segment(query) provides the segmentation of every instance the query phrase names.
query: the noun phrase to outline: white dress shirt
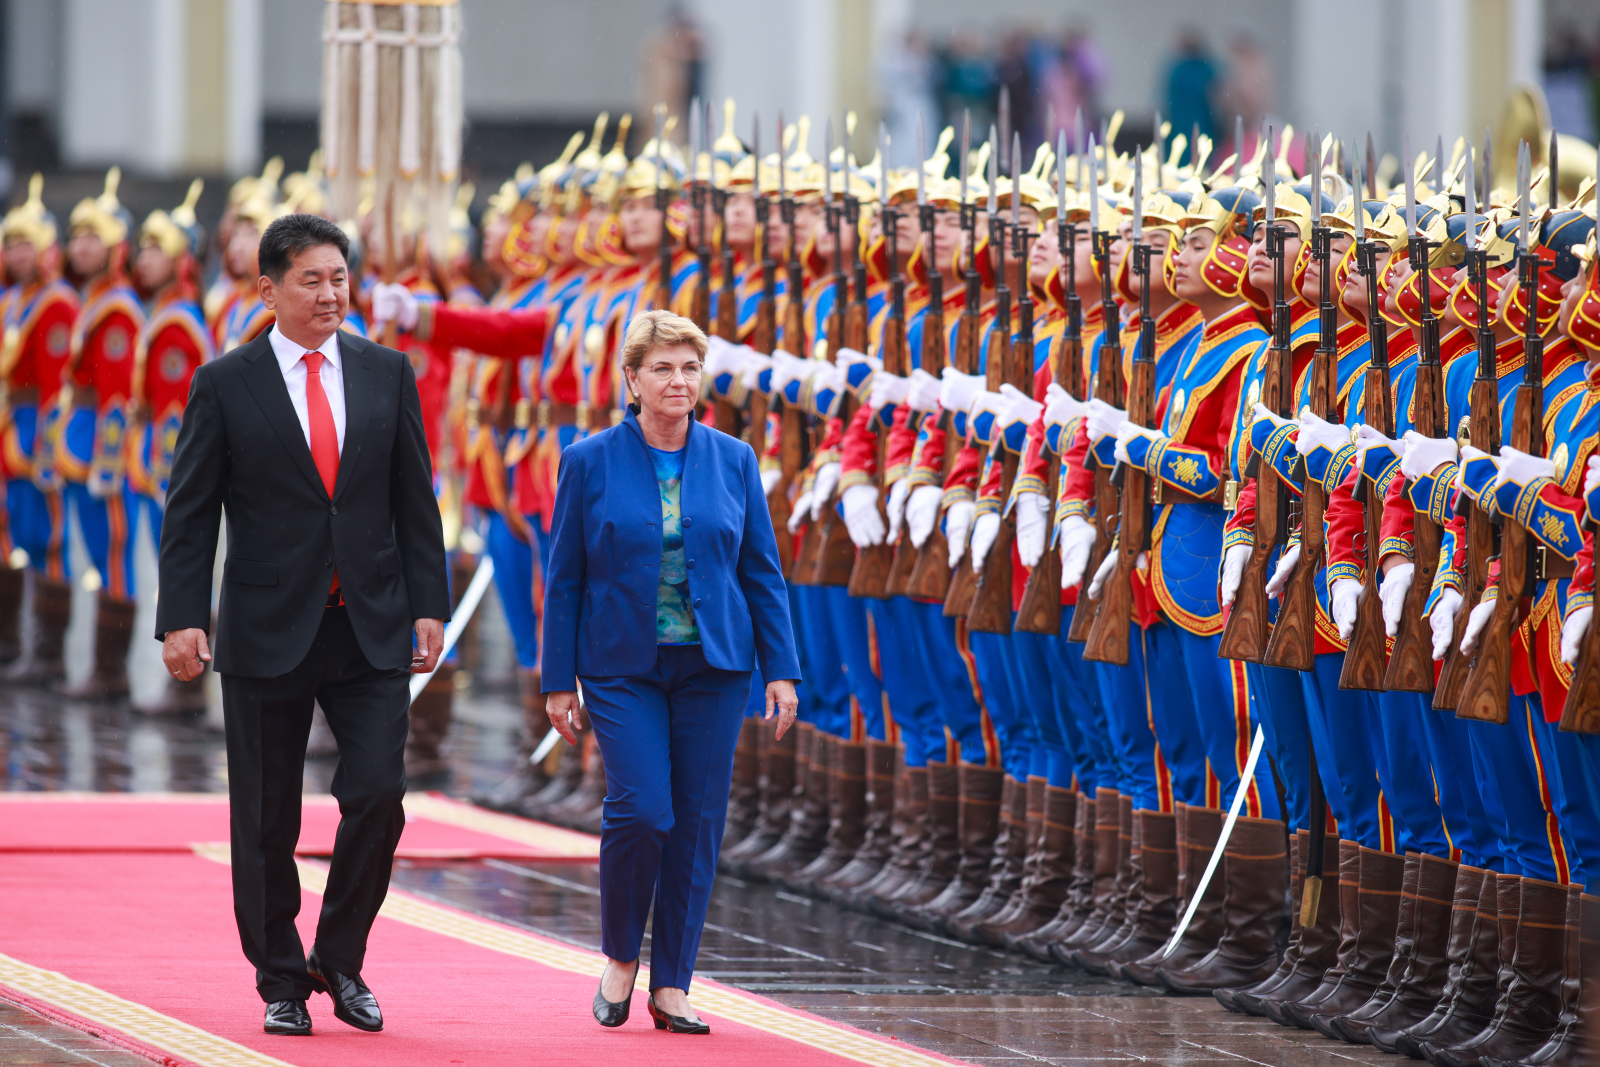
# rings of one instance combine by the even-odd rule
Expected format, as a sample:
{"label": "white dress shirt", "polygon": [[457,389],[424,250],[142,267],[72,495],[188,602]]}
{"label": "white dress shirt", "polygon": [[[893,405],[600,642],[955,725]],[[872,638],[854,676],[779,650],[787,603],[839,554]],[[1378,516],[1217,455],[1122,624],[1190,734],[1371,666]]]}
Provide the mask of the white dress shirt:
{"label": "white dress shirt", "polygon": [[[288,393],[309,447],[310,443],[310,428],[306,389],[308,370],[304,357],[308,350],[285,338],[275,323],[269,334],[269,341],[285,381]],[[338,341],[339,334],[337,330],[317,350],[325,356],[320,375],[321,383],[332,413],[341,455],[345,436],[346,414],[340,351]]]}

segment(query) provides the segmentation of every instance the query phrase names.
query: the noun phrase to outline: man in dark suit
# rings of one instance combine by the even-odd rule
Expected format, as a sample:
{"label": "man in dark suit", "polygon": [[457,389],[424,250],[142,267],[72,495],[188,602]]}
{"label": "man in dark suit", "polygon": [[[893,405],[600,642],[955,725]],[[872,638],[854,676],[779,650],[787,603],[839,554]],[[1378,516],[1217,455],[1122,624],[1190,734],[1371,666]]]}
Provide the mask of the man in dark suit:
{"label": "man in dark suit", "polygon": [[[307,998],[316,991],[329,993],[339,1019],[363,1030],[383,1028],[378,1003],[360,978],[368,934],[384,898],[402,825],[410,674],[431,672],[438,660],[449,603],[445,554],[415,376],[406,355],[339,330],[349,304],[348,239],[339,227],[315,215],[290,215],[269,225],[260,242],[258,292],[277,318],[273,329],[197,370],[174,457],[162,540],[156,633],[168,670],[182,682],[196,677],[213,658],[207,638],[219,520],[226,507],[228,537],[213,663],[222,679],[231,806],[234,909],[245,955],[255,967],[269,1033],[310,1034]],[[333,789],[342,813],[313,951],[306,957],[294,923],[301,901],[294,851],[299,833],[304,756],[314,700],[321,703],[339,746]]]}

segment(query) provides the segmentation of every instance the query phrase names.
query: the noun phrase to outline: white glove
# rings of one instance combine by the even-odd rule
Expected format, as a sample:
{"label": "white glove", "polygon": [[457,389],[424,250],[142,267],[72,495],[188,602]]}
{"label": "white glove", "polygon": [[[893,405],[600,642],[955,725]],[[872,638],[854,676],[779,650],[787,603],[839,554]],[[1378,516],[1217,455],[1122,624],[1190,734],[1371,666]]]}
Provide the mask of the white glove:
{"label": "white glove", "polygon": [[910,388],[906,400],[911,409],[916,412],[931,414],[936,413],[940,410],[939,397],[942,386],[941,380],[918,368],[910,376]]}
{"label": "white glove", "polygon": [[1398,456],[1403,456],[1405,447],[1402,443],[1389,438],[1376,429],[1364,424],[1358,424],[1354,431],[1355,438],[1354,442],[1360,456],[1364,459],[1366,451],[1375,446],[1387,446]]}
{"label": "white glove", "polygon": [[[763,492],[763,496],[769,496],[781,480],[782,476],[782,470],[775,468],[760,471],[760,475]],[[798,510],[799,506],[798,501],[794,507]]]}
{"label": "white glove", "polygon": [[910,487],[907,479],[902,477],[894,481],[890,487],[886,506],[889,522],[887,539],[891,544],[898,540],[906,509]]}
{"label": "white glove", "polygon": [[1357,604],[1362,586],[1361,582],[1353,578],[1344,577],[1335,580],[1330,590],[1330,599],[1331,613],[1341,638],[1347,640],[1353,630],[1357,615]]}
{"label": "white glove", "polygon": [[1115,408],[1096,397],[1087,404],[1087,431],[1091,446],[1107,436],[1114,436],[1122,423],[1128,419],[1126,411]]}
{"label": "white glove", "polygon": [[1453,589],[1440,590],[1439,596],[1429,616],[1430,628],[1432,632],[1432,657],[1434,661],[1442,661],[1447,653],[1453,637],[1454,621],[1462,600],[1461,594]]}
{"label": "white glove", "polygon": [[756,390],[759,385],[760,374],[769,368],[775,367],[773,356],[757,353],[747,346],[739,346],[743,353],[744,358],[743,362],[742,383],[746,390]]}
{"label": "white glove", "polygon": [[1089,587],[1088,594],[1091,599],[1099,597],[1106,583],[1116,571],[1117,567],[1118,553],[1110,550],[1092,578]]}
{"label": "white glove", "polygon": [[1044,406],[1013,386],[1003,383],[999,391],[1004,401],[1001,411],[1001,421],[1008,425],[1019,421],[1030,426],[1043,412]]}
{"label": "white glove", "polygon": [[1220,581],[1220,602],[1223,607],[1229,607],[1233,603],[1242,579],[1242,572],[1253,551],[1253,546],[1246,544],[1236,544],[1227,549],[1224,556]]}
{"label": "white glove", "polygon": [[1017,494],[1013,503],[1016,522],[1016,536],[1019,554],[1023,566],[1031,570],[1037,565],[1044,552],[1047,534],[1049,505],[1043,494],[1028,492]]}
{"label": "white glove", "polygon": [[960,501],[950,505],[946,512],[946,523],[945,528],[948,545],[948,562],[952,569],[957,566],[966,550],[968,534],[971,528],[976,504],[971,501]]}
{"label": "white glove", "polygon": [[1588,496],[1600,483],[1600,453],[1589,458],[1583,489],[1583,495]]}
{"label": "white glove", "polygon": [[1132,439],[1147,438],[1154,442],[1158,442],[1167,436],[1160,431],[1144,427],[1125,419],[1116,429],[1116,443],[1114,451],[1115,458],[1121,463],[1132,463],[1127,448]]}
{"label": "white glove", "polygon": [[1087,405],[1075,399],[1057,384],[1053,382],[1048,385],[1044,416],[1046,425],[1064,426],[1072,420],[1083,416],[1087,409]]}
{"label": "white glove", "polygon": [[1070,515],[1062,522],[1058,542],[1062,565],[1062,589],[1070,588],[1081,583],[1088,559],[1098,535],[1096,529],[1080,515]]}
{"label": "white glove", "polygon": [[875,486],[862,484],[853,486],[846,490],[841,498],[844,519],[852,541],[859,549],[884,543],[885,531],[881,515],[878,510],[878,492]]}
{"label": "white glove", "polygon": [[1500,451],[1497,472],[1493,483],[1495,490],[1508,483],[1525,486],[1537,478],[1554,478],[1555,467],[1553,461],[1517,450],[1508,446],[1503,446]]}
{"label": "white glove", "polygon": [[406,286],[395,283],[379,283],[374,287],[371,298],[371,305],[375,327],[384,323],[393,322],[402,329],[411,330],[417,325],[420,304],[416,297]]}
{"label": "white glove", "polygon": [[847,368],[856,364],[866,364],[875,372],[882,370],[882,361],[878,358],[848,347],[840,347],[835,356],[835,365]]}
{"label": "white glove", "polygon": [[1404,435],[1405,452],[1401,464],[1401,471],[1405,478],[1413,480],[1430,474],[1442,465],[1456,462],[1458,455],[1458,442],[1453,438],[1429,438],[1412,430]]}
{"label": "white glove", "polygon": [[[794,502],[786,525],[788,530],[792,534],[796,534],[802,524],[813,517],[811,505],[813,494],[809,492],[802,492]],[[767,472],[763,472],[763,480]],[[769,472],[776,474],[781,472]]]}
{"label": "white glove", "polygon": [[1475,650],[1479,636],[1493,613],[1497,598],[1485,600],[1476,605],[1469,614],[1460,645],[1460,651],[1464,654],[1470,654]]}
{"label": "white glove", "polygon": [[1382,577],[1379,592],[1386,633],[1390,637],[1394,637],[1397,633],[1403,610],[1414,576],[1414,565],[1411,561],[1398,564]]}
{"label": "white glove", "polygon": [[735,345],[722,338],[713,335],[707,338],[708,344],[706,363],[706,372],[708,376],[714,378],[722,374],[741,374],[744,367],[747,349],[743,346]]}
{"label": "white glove", "polygon": [[1296,543],[1283,552],[1275,569],[1265,588],[1269,597],[1276,598],[1282,593],[1301,555],[1301,545]]}
{"label": "white glove", "polygon": [[985,380],[983,376],[963,374],[949,367],[943,368],[939,402],[943,410],[954,413],[964,413],[968,411],[974,398],[985,389]]}
{"label": "white glove", "polygon": [[905,509],[905,521],[913,546],[920,549],[930,536],[939,514],[939,506],[943,496],[942,487],[935,485],[921,485],[911,491]]}
{"label": "white glove", "polygon": [[1296,452],[1302,456],[1310,455],[1319,448],[1324,448],[1331,452],[1335,452],[1350,440],[1349,430],[1340,423],[1327,421],[1319,417],[1306,407],[1301,411],[1299,420],[1300,428],[1296,436]]}
{"label": "white glove", "polygon": [[1575,666],[1579,654],[1581,645],[1587,633],[1594,609],[1590,606],[1576,608],[1566,619],[1562,627],[1561,640],[1561,659],[1568,666]]}
{"label": "white glove", "polygon": [[771,377],[772,391],[774,395],[781,395],[788,384],[795,382],[804,382],[823,364],[819,361],[801,358],[778,349],[772,354],[773,372]]}
{"label": "white glove", "polygon": [[890,406],[896,406],[905,401],[912,387],[909,379],[881,372],[874,376],[869,393],[869,404],[875,410]]}
{"label": "white glove", "polygon": [[981,574],[991,549],[998,535],[1001,517],[995,512],[988,512],[982,516],[978,516],[973,526],[971,538],[971,564],[974,574]]}
{"label": "white glove", "polygon": [[816,473],[811,494],[812,519],[820,519],[824,511],[832,502],[834,493],[840,480],[841,470],[839,461],[822,464]]}

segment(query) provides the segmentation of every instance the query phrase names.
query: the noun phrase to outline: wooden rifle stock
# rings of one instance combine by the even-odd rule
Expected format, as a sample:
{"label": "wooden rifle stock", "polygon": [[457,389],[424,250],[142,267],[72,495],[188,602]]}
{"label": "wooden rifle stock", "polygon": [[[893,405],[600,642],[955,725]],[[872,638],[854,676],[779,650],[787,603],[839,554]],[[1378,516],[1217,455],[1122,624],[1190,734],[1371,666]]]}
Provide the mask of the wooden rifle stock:
{"label": "wooden rifle stock", "polygon": [[[1415,512],[1413,543],[1414,570],[1394,642],[1390,650],[1389,667],[1383,683],[1391,691],[1428,693],[1435,689],[1435,675],[1431,650],[1431,629],[1424,612],[1437,570],[1443,531],[1425,512]],[[1436,356],[1419,363],[1413,400],[1414,424],[1432,438],[1444,436],[1444,405],[1442,369]]]}
{"label": "wooden rifle stock", "polygon": [[[1348,643],[1339,683],[1341,689],[1382,690],[1387,669],[1387,639],[1379,590],[1382,575],[1379,564],[1383,497],[1361,471],[1356,476],[1364,496],[1364,531],[1367,557],[1365,578],[1357,601],[1357,615]],[[1390,377],[1387,359],[1374,359],[1367,369],[1363,410],[1366,423],[1391,436],[1394,428],[1390,399]]]}
{"label": "wooden rifle stock", "polygon": [[[1061,559],[1056,546],[1049,544],[1048,537],[1045,550],[1028,577],[1018,609],[1015,628],[1023,632],[1056,635],[1060,633],[1061,613]],[[1067,382],[1074,396],[1081,387],[1081,371],[1072,370],[1082,366],[1082,333],[1077,336],[1064,336],[1058,348],[1058,355],[1051,375],[1056,382]],[[1046,499],[1052,518],[1060,490],[1061,456],[1052,456],[1048,466],[1046,485]]]}
{"label": "wooden rifle stock", "polygon": [[[1471,612],[1481,599],[1487,586],[1489,565],[1494,552],[1496,528],[1492,517],[1463,494],[1461,502],[1467,508],[1466,559],[1461,602],[1455,616],[1450,645],[1436,686],[1433,707],[1443,710],[1455,710],[1459,705],[1470,668],[1470,658],[1460,650],[1459,644]],[[1493,454],[1498,452],[1500,418],[1497,381],[1491,364],[1488,378],[1480,374],[1472,386],[1470,424],[1471,441],[1475,446]]]}
{"label": "wooden rifle stock", "polygon": [[[926,248],[930,251],[928,279],[929,302],[924,312],[919,368],[938,379],[948,362],[944,306],[943,282],[932,237],[934,214],[932,205],[920,205],[919,209]],[[931,538],[925,541],[922,550],[914,545],[906,524],[902,523],[902,532],[896,548],[888,586],[890,596],[911,595],[912,581]],[[940,561],[948,570],[942,535],[939,542]],[[925,419],[928,415],[912,413],[914,419]]]}
{"label": "wooden rifle stock", "polygon": [[[957,335],[956,370],[970,374],[976,369],[981,341],[980,297],[979,280],[975,270],[968,268],[966,300]],[[976,576],[969,565],[948,566],[949,545],[946,539],[947,582],[942,615],[949,618],[964,617],[969,613],[976,588]],[[948,413],[952,420],[952,429],[947,434],[944,472],[948,476],[964,442],[953,433],[953,413]],[[973,239],[969,229],[969,245]]]}
{"label": "wooden rifle stock", "polygon": [[[828,586],[848,586],[855,563],[857,550],[850,538],[845,523],[830,501],[824,511],[819,534],[821,541],[814,574],[814,584]],[[857,287],[857,298],[847,304],[836,301],[843,310],[839,312],[842,334],[829,333],[835,341],[832,357],[836,360],[838,348],[845,347],[864,352],[867,346],[867,308],[864,295],[864,279]],[[855,400],[847,394],[843,402],[843,421],[848,426],[854,413]]]}
{"label": "wooden rifle stock", "polygon": [[[1123,463],[1121,467],[1120,516],[1117,531],[1117,570],[1104,582],[1085,646],[1084,659],[1126,666],[1128,662],[1133,603],[1133,575],[1139,554],[1145,550],[1151,524],[1150,480],[1144,470]],[[1133,362],[1129,385],[1129,420],[1148,426],[1153,418],[1155,362],[1142,356],[1147,347],[1141,342],[1141,358]]]}
{"label": "wooden rifle stock", "polygon": [[[884,600],[889,596],[888,585],[893,558],[893,548],[885,542],[858,549],[848,586],[850,596]],[[900,376],[907,374],[909,361],[902,291],[893,294],[894,305],[883,323],[884,372]],[[879,488],[878,508],[887,530],[886,505],[881,478],[886,467],[889,429],[879,426],[877,447],[877,465]],[[903,287],[903,280],[897,277],[894,284]]]}
{"label": "wooden rifle stock", "polygon": [[[938,518],[918,553],[916,563],[907,581],[907,595],[919,600],[944,602],[948,596],[952,582],[948,542]],[[965,309],[959,319],[952,365],[958,371],[969,373],[974,360],[977,316]],[[940,477],[948,475],[961,444],[955,433],[953,414],[942,412],[939,417],[944,430],[944,452]],[[937,340],[937,352],[943,355],[945,348],[945,334],[943,328],[943,309],[941,305],[938,309],[938,320],[941,326]],[[924,328],[925,346],[933,341]],[[926,364],[929,350],[925,350],[924,359]]]}
{"label": "wooden rifle stock", "polygon": [[[1119,493],[1111,478],[1111,471],[1096,464],[1094,470],[1094,525],[1096,529],[1096,538],[1088,557],[1077,602],[1068,632],[1069,642],[1087,643],[1093,622],[1098,610],[1099,598],[1089,596],[1089,585],[1102,564],[1116,535],[1119,518]],[[1093,396],[1104,400],[1113,407],[1122,408],[1126,403],[1126,383],[1123,378],[1120,322],[1112,293],[1109,236],[1091,233],[1089,238],[1095,242],[1094,255],[1101,265],[1102,299],[1102,333],[1103,337]],[[1085,459],[1094,464],[1092,447]]]}
{"label": "wooden rifle stock", "polygon": [[[1262,662],[1270,633],[1269,600],[1266,590],[1273,555],[1282,544],[1287,527],[1289,489],[1271,470],[1261,472],[1258,457],[1252,457],[1256,490],[1254,536],[1251,554],[1244,567],[1219,643],[1218,658]],[[1292,387],[1289,371],[1292,364],[1292,351],[1286,346],[1280,346],[1275,340],[1266,357],[1262,394],[1264,402],[1281,416],[1285,407],[1284,398]]]}

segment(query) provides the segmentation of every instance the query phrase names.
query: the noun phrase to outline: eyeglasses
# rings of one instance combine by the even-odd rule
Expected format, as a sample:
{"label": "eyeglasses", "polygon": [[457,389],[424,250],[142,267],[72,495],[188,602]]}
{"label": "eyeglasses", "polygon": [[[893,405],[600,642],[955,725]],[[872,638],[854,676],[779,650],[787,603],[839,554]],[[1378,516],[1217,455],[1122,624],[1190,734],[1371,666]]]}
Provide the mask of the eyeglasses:
{"label": "eyeglasses", "polygon": [[697,383],[702,376],[703,370],[701,363],[691,361],[680,365],[662,362],[641,369],[662,383],[670,382],[680,371],[686,383]]}

